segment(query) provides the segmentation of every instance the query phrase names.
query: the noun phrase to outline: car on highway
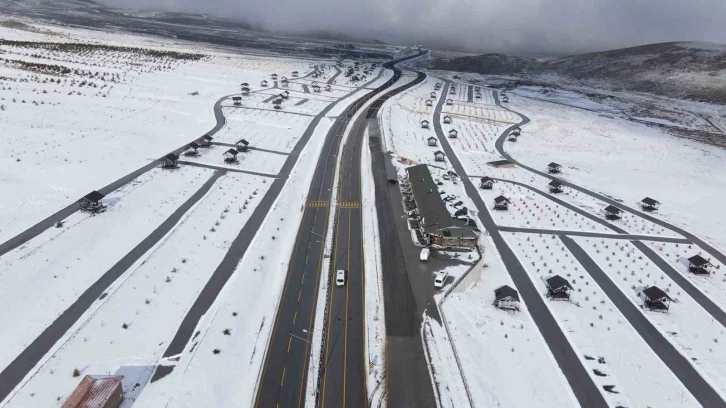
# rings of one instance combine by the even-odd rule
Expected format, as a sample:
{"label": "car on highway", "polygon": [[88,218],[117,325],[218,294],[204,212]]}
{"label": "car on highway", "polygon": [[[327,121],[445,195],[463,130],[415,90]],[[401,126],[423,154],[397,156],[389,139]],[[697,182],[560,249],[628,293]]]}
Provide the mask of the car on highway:
{"label": "car on highway", "polygon": [[430,256],[430,249],[428,248],[423,248],[420,253],[420,261],[424,262],[428,261],[428,260]]}
{"label": "car on highway", "polygon": [[434,282],[434,286],[438,289],[443,288],[448,277],[448,273],[445,271],[441,271],[436,274]]}
{"label": "car on highway", "polygon": [[336,275],[336,286],[344,286],[345,284],[347,275],[345,270],[337,270]]}

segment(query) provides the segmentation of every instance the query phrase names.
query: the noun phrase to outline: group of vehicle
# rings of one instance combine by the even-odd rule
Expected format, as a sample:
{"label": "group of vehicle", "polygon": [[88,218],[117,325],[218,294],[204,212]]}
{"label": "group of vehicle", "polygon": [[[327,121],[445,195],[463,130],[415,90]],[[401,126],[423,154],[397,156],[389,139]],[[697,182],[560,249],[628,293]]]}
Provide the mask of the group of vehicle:
{"label": "group of vehicle", "polygon": [[[448,277],[448,273],[445,271],[440,271],[435,274],[434,285],[435,288],[440,289],[444,286]],[[347,271],[339,268],[336,272],[335,282],[336,286],[340,287],[345,286],[347,279]],[[431,250],[426,247],[421,250],[420,255],[420,261],[424,262],[428,261],[431,254]]]}

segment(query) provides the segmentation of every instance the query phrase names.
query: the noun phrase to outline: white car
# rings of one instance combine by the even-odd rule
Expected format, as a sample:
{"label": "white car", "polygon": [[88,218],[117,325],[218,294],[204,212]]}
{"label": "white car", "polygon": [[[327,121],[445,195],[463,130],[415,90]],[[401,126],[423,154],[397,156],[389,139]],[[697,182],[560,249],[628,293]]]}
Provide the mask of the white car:
{"label": "white car", "polygon": [[424,262],[428,261],[428,260],[430,256],[430,249],[428,248],[423,248],[420,253],[420,261]]}
{"label": "white car", "polygon": [[346,281],[346,271],[344,270],[337,270],[336,275],[336,286],[344,286]]}
{"label": "white car", "polygon": [[439,289],[443,288],[444,285],[448,277],[448,273],[444,271],[442,271],[438,273],[437,272],[434,283],[435,288]]}

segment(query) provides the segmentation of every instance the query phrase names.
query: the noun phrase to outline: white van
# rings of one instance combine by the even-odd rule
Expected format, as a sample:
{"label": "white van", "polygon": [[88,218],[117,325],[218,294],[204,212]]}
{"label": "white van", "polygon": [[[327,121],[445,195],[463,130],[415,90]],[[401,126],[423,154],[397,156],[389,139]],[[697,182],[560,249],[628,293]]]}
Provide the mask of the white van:
{"label": "white van", "polygon": [[346,271],[344,270],[337,270],[336,275],[336,286],[344,286],[346,281]]}
{"label": "white van", "polygon": [[438,273],[437,272],[434,283],[435,288],[439,289],[443,287],[448,277],[448,273],[446,271],[442,271]]}
{"label": "white van", "polygon": [[420,253],[420,261],[424,262],[428,261],[428,260],[430,256],[430,249],[428,248],[423,248]]}

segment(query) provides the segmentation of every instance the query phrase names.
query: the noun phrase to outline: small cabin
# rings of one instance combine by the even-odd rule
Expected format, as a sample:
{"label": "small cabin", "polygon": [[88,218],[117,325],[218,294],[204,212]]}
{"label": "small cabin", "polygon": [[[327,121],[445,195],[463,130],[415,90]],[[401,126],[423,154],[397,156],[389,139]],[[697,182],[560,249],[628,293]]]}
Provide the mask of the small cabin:
{"label": "small cabin", "polygon": [[274,74],[271,74],[271,79],[276,80],[278,79],[278,75],[276,73],[272,73]]}
{"label": "small cabin", "polygon": [[95,213],[101,212],[106,209],[101,200],[106,196],[98,191],[93,191],[84,197],[79,200],[80,210]]}
{"label": "small cabin", "polygon": [[554,162],[552,162],[546,167],[548,168],[548,172],[552,174],[556,174],[561,172],[561,165],[558,164]]}
{"label": "small cabin", "polygon": [[433,100],[429,99],[428,101],[427,99],[425,105],[429,107],[433,106]]}
{"label": "small cabin", "polygon": [[451,138],[457,138],[458,136],[458,131],[454,129],[451,129],[448,134],[448,137]]}
{"label": "small cabin", "polygon": [[285,76],[283,76],[279,79],[283,82],[288,82],[288,78]]}
{"label": "small cabin", "polygon": [[498,288],[494,290],[495,297],[494,302],[494,306],[500,309],[505,310],[519,311],[520,299],[518,293],[516,290],[507,285],[505,285]]}
{"label": "small cabin", "polygon": [[198,151],[199,145],[195,142],[193,142],[188,145],[186,150],[183,154],[185,155],[183,156],[196,156],[198,155]]}
{"label": "small cabin", "polygon": [[433,99],[437,97],[436,93],[435,92],[431,92],[430,94],[430,98],[432,98]]}
{"label": "small cabin", "polygon": [[204,147],[206,148],[210,147],[213,139],[209,134],[205,135],[197,141],[197,143],[200,147]]}
{"label": "small cabin", "polygon": [[281,81],[281,86],[284,87],[289,87],[289,83],[288,80],[285,79]]}
{"label": "small cabin", "polygon": [[653,311],[661,311],[668,312],[670,304],[672,300],[663,290],[655,286],[651,286],[643,290],[642,292],[644,296],[644,306]]}
{"label": "small cabin", "polygon": [[446,104],[450,106],[453,105],[453,100],[451,99],[447,99]]}
{"label": "small cabin", "polygon": [[320,84],[316,81],[312,81],[311,84],[311,86],[317,86]]}
{"label": "small cabin", "polygon": [[299,72],[297,71],[293,71],[292,73],[292,77],[297,77],[299,76]]}
{"label": "small cabin", "polygon": [[289,99],[290,94],[289,91],[284,91],[280,96],[284,99]]}
{"label": "small cabin", "polygon": [[520,127],[516,127],[510,132],[513,134],[520,135],[521,133],[521,129]]}
{"label": "small cabin", "polygon": [[435,90],[439,90],[441,87],[442,86],[441,83],[436,83],[435,86]]}
{"label": "small cabin", "polygon": [[273,107],[273,108],[277,110],[282,109],[281,103],[282,105],[282,100],[280,99],[276,99],[272,101]]}
{"label": "small cabin", "polygon": [[546,280],[546,284],[548,292],[547,295],[550,299],[555,300],[570,300],[570,290],[574,290],[570,283],[564,278],[558,275],[556,275]]}
{"label": "small cabin", "polygon": [[332,91],[332,87],[330,84],[326,85],[325,90],[325,91],[329,92]]}
{"label": "small cabin", "polygon": [[242,95],[245,96],[249,96],[250,92],[250,88],[248,87],[242,87],[241,90]]}
{"label": "small cabin", "polygon": [[555,194],[562,193],[563,191],[563,187],[562,183],[556,180],[553,180],[548,184],[550,193]]}
{"label": "small cabin", "polygon": [[312,85],[312,88],[313,92],[319,93],[321,90],[321,89],[319,85],[315,84],[316,85]]}
{"label": "small cabin", "polygon": [[249,83],[244,82],[239,85],[242,87],[249,87]]}
{"label": "small cabin", "polygon": [[263,87],[267,87],[268,85],[268,81],[266,80],[262,80],[260,84]]}
{"label": "small cabin", "polygon": [[427,120],[423,120],[419,123],[421,123],[421,127],[425,129],[428,129],[429,127],[429,121]]}
{"label": "small cabin", "polygon": [[509,133],[507,140],[512,142],[516,142],[519,135],[514,133]]}
{"label": "small cabin", "polygon": [[319,75],[317,71],[314,71],[311,76],[313,77],[311,78],[318,78]]}
{"label": "small cabin", "polygon": [[491,178],[487,176],[480,178],[480,188],[485,189],[492,189],[493,187],[494,180]]}
{"label": "small cabin", "polygon": [[64,402],[61,408],[116,408],[120,407],[124,399],[122,382],[124,377],[119,375],[112,376],[108,375],[86,375]]}
{"label": "small cabin", "polygon": [[452,95],[456,93],[456,88],[452,86],[450,89],[449,95],[450,94]]}
{"label": "small cabin", "polygon": [[178,164],[179,155],[172,153],[170,153],[162,158],[161,161],[161,167],[165,169],[174,169],[179,167]]}
{"label": "small cabin", "polygon": [[441,161],[441,162],[445,161],[445,155],[443,151],[437,150],[439,151],[434,152],[434,155],[435,161]]}
{"label": "small cabin", "polygon": [[448,116],[444,116],[443,121],[444,124],[451,124],[452,122],[452,121],[451,117],[447,115]]}
{"label": "small cabin", "polygon": [[508,209],[508,205],[511,204],[510,200],[505,197],[501,195],[494,199],[494,209],[497,210],[501,210],[505,211]]}
{"label": "small cabin", "polygon": [[703,275],[709,275],[712,271],[713,265],[706,259],[699,255],[695,255],[688,259],[689,265],[688,270],[694,274]]}
{"label": "small cabin", "polygon": [[230,149],[223,153],[224,162],[229,164],[238,162],[237,156],[239,152],[235,149],[234,148],[230,148]]}
{"label": "small cabin", "polygon": [[240,106],[242,101],[242,98],[238,96],[234,96],[233,98],[232,96],[233,104],[236,106]]}
{"label": "small cabin", "polygon": [[505,96],[502,98],[502,102],[507,103],[508,103],[509,99],[507,96]]}
{"label": "small cabin", "polygon": [[649,197],[645,197],[641,202],[641,208],[645,211],[653,212],[657,212],[659,208],[660,204],[660,202]]}
{"label": "small cabin", "polygon": [[432,136],[428,138],[427,141],[428,146],[433,146],[433,147],[437,146],[437,142],[438,142],[437,138],[433,136]]}
{"label": "small cabin", "polygon": [[622,218],[622,213],[623,211],[619,208],[612,205],[608,205],[604,210],[605,216],[606,219],[611,220],[618,220]]}
{"label": "small cabin", "polygon": [[239,152],[247,152],[249,149],[249,142],[244,139],[241,139],[235,143],[236,147]]}

